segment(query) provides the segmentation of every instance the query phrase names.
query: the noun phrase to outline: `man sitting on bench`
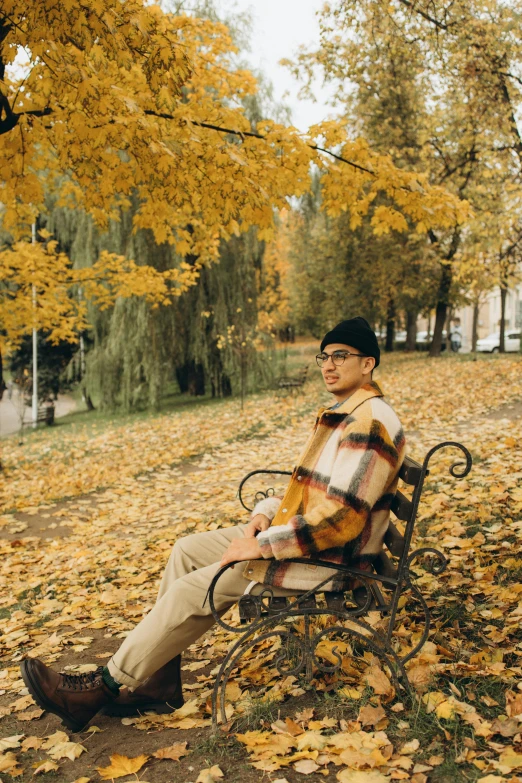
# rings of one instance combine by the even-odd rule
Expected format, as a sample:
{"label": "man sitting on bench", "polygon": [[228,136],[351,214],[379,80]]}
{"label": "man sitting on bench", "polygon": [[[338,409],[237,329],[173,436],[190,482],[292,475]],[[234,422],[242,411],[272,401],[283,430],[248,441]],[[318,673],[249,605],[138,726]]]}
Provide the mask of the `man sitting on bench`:
{"label": "man sitting on bench", "polygon": [[[246,592],[257,594],[269,584],[275,596],[289,596],[314,587],[326,577],[317,567],[287,562],[291,558],[310,556],[369,570],[382,545],[405,451],[404,435],[399,419],[372,378],[372,370],[379,364],[380,352],[376,336],[365,319],[358,317],[341,322],[323,338],[317,359],[326,387],[336,400],[332,407],[320,409],[312,432],[292,476],[282,501],[275,498],[264,499],[255,507],[250,523],[186,536],[176,541],[164,573],[156,604],[146,617],[132,630],[106,666],[86,675],[59,674],[37,659],[27,658],[21,664],[22,677],[39,707],[58,715],[72,732],[81,730],[102,708],[105,714],[122,716],[150,710],[169,713],[183,704],[180,674],[181,653],[212,627],[214,620],[206,596],[213,577],[223,565],[237,561],[247,561],[226,571],[216,585],[214,599],[217,612],[225,612]],[[329,590],[343,589],[344,583],[333,578]]]}

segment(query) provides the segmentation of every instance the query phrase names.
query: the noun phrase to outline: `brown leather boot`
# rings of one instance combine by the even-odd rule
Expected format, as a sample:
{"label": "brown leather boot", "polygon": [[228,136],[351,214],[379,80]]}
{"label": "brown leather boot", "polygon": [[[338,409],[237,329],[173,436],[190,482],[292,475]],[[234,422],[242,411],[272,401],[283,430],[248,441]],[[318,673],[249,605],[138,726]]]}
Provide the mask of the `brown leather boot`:
{"label": "brown leather boot", "polygon": [[91,673],[78,675],[70,674],[59,674],[37,659],[27,658],[21,664],[21,673],[24,681],[32,697],[41,708],[57,715],[61,718],[65,726],[73,732],[81,731],[100,710],[104,706],[114,700],[117,694],[110,690],[102,678],[102,667]]}
{"label": "brown leather boot", "polygon": [[160,714],[170,713],[181,707],[184,703],[180,671],[181,658],[180,654],[166,664],[149,678],[140,686],[132,692],[125,688],[121,689],[118,698],[103,708],[103,714],[107,715],[124,717],[136,715],[149,711],[154,711]]}

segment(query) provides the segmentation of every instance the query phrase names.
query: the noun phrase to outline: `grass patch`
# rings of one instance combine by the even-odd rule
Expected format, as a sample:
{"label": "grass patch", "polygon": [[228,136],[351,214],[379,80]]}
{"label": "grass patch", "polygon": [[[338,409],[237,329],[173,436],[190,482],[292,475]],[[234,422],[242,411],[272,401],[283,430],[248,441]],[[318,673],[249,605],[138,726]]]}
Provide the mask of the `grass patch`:
{"label": "grass patch", "polygon": [[260,699],[250,698],[247,703],[245,712],[234,722],[234,731],[240,733],[262,728],[266,725],[268,726],[276,720],[277,720],[280,709],[280,703],[269,699]]}
{"label": "grass patch", "polygon": [[226,733],[218,729],[217,733],[210,733],[198,740],[193,746],[192,750],[193,754],[201,755],[210,766],[216,763],[215,759],[223,759],[238,760],[246,758],[244,746],[239,743],[232,734]]}
{"label": "grass patch", "polygon": [[[499,707],[505,711],[505,691],[508,685],[499,677],[455,677],[451,681],[454,686],[460,691],[463,700],[470,703],[476,707],[477,711],[487,719],[494,719],[499,713]],[[492,705],[490,700],[496,701],[497,705]]]}
{"label": "grass patch", "polygon": [[438,630],[447,625],[453,625],[456,621],[460,623],[469,620],[469,614],[460,597],[451,602],[447,595],[444,595],[445,602],[439,604],[431,609],[431,613],[433,620],[441,621],[442,625],[438,625]]}
{"label": "grass patch", "polygon": [[317,696],[317,703],[325,717],[335,718],[337,720],[356,720],[360,710],[363,707],[375,698],[374,692],[371,688],[367,687],[363,691],[360,699],[351,699],[342,692],[344,685],[339,688],[332,691]]}

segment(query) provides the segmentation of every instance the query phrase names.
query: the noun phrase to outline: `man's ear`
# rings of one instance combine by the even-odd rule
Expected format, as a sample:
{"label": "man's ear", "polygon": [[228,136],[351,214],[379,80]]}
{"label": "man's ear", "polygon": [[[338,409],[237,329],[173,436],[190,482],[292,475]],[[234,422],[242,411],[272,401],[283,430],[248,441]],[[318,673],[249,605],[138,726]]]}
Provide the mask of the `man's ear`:
{"label": "man's ear", "polygon": [[363,366],[363,374],[367,374],[371,375],[371,374],[375,367],[376,363],[376,359],[373,357],[365,357],[365,360]]}

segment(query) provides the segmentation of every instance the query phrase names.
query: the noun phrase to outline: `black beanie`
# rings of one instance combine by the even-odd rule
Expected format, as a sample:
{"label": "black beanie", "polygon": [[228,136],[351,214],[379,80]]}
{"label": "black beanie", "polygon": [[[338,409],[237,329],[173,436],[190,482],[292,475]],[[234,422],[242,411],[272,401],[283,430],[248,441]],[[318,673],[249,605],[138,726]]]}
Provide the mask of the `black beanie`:
{"label": "black beanie", "polygon": [[363,355],[374,357],[376,361],[376,368],[380,362],[380,350],[376,336],[369,324],[364,318],[359,316],[342,321],[326,334],[321,343],[321,353],[327,345],[335,343],[343,344],[358,349]]}

